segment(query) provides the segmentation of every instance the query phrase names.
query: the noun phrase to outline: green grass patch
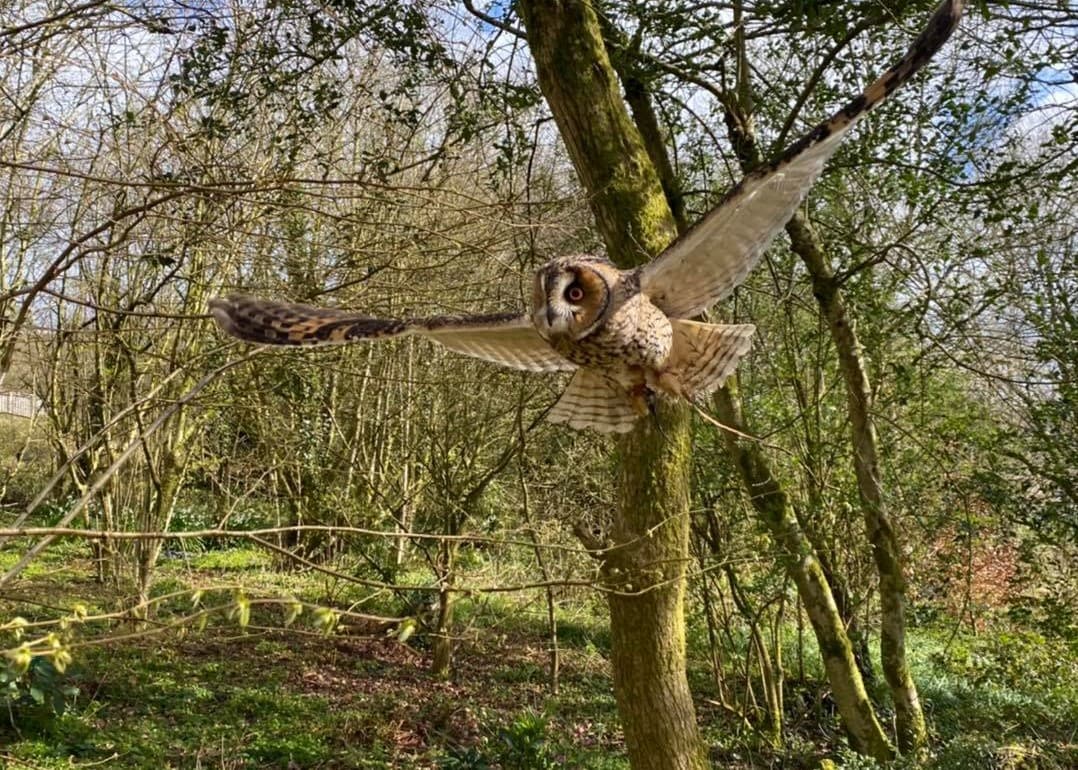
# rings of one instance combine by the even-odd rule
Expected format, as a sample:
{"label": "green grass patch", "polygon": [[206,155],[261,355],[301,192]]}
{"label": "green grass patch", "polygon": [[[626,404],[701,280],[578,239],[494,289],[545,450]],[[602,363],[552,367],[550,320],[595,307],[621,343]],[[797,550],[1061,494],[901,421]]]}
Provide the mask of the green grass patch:
{"label": "green grass patch", "polygon": [[[35,712],[24,696],[0,727],[0,762],[47,769],[82,765],[123,768],[419,768],[627,770],[608,665],[610,638],[601,598],[586,596],[559,601],[560,693],[549,691],[548,622],[542,595],[478,595],[460,597],[457,607],[458,646],[452,682],[429,677],[429,644],[420,631],[406,646],[388,637],[319,636],[302,615],[297,630],[268,632],[254,628],[282,623],[281,607],[253,607],[249,631],[219,612],[205,630],[190,629],[183,639],[173,632],[76,650],[76,664],[48,687],[76,687],[78,694],[63,713]],[[909,636],[914,668],[932,732],[931,754],[897,768],[1040,768],[1056,770],[1078,766],[1073,727],[1078,723],[1078,675],[1074,645],[1028,632],[1000,627],[975,636],[938,628],[914,628]],[[716,766],[738,769],[773,767],[817,769],[826,757],[849,769],[874,765],[840,752],[842,732],[809,632],[804,635],[805,680],[796,679],[797,635],[794,626],[782,630],[783,659],[787,670],[784,745],[777,750],[719,706],[704,626],[689,618],[690,679],[702,730]],[[178,595],[156,606],[147,623],[74,629],[75,637],[154,631],[155,625],[192,610],[190,591],[203,589],[202,606],[228,604],[240,582],[249,596],[291,596],[368,611],[399,611],[403,598],[311,572],[276,572],[265,553],[241,546],[164,561],[152,596]],[[118,587],[94,583],[86,543],[66,543],[48,551],[17,589],[40,603],[6,603],[7,611],[33,618],[81,602],[96,609],[114,608],[125,595]],[[740,689],[747,638],[733,633],[726,653],[728,684]],[[886,693],[881,683],[875,694],[886,720]],[[420,605],[432,597],[416,593]]]}
{"label": "green grass patch", "polygon": [[198,570],[237,571],[264,570],[272,566],[272,556],[264,550],[258,550],[247,548],[235,548],[233,549],[208,551],[197,555],[192,558],[190,563],[192,568]]}

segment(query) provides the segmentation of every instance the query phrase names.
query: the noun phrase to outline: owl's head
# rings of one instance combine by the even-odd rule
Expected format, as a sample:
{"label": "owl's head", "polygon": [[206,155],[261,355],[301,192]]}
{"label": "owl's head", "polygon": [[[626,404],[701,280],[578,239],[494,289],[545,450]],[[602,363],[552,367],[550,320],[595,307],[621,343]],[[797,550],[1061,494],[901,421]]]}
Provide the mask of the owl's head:
{"label": "owl's head", "polygon": [[534,278],[532,305],[532,320],[540,335],[549,341],[560,339],[579,340],[592,332],[604,321],[611,304],[612,290],[620,272],[610,262],[596,257],[572,256],[555,259],[538,269]]}

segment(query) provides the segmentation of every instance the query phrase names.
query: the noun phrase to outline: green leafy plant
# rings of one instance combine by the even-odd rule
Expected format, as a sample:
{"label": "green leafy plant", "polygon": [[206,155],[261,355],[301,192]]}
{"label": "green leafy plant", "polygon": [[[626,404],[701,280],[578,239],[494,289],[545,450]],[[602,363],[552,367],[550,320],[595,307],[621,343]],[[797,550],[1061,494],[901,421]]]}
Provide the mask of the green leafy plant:
{"label": "green leafy plant", "polygon": [[494,767],[482,751],[475,747],[450,748],[447,755],[439,760],[439,767],[443,770],[493,770]]}
{"label": "green leafy plant", "polygon": [[544,715],[530,710],[520,714],[506,727],[499,730],[498,737],[501,747],[500,758],[503,766],[517,770],[550,770],[563,765],[553,757],[547,734],[550,720]]}
{"label": "green leafy plant", "polygon": [[36,656],[30,659],[29,666],[9,665],[0,671],[0,707],[6,710],[10,717],[10,726],[17,730],[23,728],[42,729],[56,718],[63,715],[76,701],[79,691],[70,672],[58,669],[51,658],[44,656]]}

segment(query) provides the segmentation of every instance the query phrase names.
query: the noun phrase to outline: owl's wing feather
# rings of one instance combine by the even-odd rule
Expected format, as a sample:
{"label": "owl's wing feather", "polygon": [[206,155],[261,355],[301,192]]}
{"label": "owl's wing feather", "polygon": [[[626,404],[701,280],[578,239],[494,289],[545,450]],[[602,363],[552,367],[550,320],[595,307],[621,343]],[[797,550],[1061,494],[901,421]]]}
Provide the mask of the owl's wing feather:
{"label": "owl's wing feather", "polygon": [[649,264],[640,268],[641,291],[671,318],[691,318],[728,296],[757,264],[768,244],[789,220],[853,124],[920,69],[941,48],[956,27],[964,4],[963,0],[946,0],[935,12],[927,26],[903,58],[855,99],[792,145],[777,161],[750,173],[724,197],[723,201]]}
{"label": "owl's wing feather", "polygon": [[396,337],[414,334],[430,338],[452,350],[512,368],[533,371],[568,371],[576,368],[539,336],[528,317],[520,314],[502,314],[405,320],[374,318],[342,310],[270,301],[239,295],[211,300],[209,304],[211,314],[224,332],[248,342],[275,345],[319,346]]}
{"label": "owl's wing feather", "polygon": [[226,298],[216,298],[209,301],[209,309],[217,324],[225,333],[251,343],[296,346],[320,346],[399,336],[415,332],[402,320],[372,318],[341,310],[267,300],[243,295],[233,295]]}
{"label": "owl's wing feather", "polygon": [[463,317],[440,317],[414,322],[417,333],[430,338],[451,350],[515,369],[530,371],[571,371],[578,367],[558,353],[539,335],[530,319],[525,315],[505,314],[501,315]]}

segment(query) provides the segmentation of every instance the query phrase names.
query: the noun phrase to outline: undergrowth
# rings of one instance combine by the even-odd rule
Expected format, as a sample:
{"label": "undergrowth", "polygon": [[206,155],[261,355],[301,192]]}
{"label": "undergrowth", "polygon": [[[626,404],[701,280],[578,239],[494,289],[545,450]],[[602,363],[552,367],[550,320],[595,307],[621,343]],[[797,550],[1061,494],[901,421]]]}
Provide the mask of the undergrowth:
{"label": "undergrowth", "polygon": [[[74,665],[60,672],[35,659],[23,676],[8,679],[0,732],[0,767],[220,768],[426,768],[452,770],[628,769],[609,678],[609,638],[601,604],[585,594],[559,607],[561,670],[558,695],[550,693],[545,610],[542,601],[522,595],[464,597],[459,608],[459,641],[452,681],[430,677],[428,643],[420,632],[403,644],[393,635],[316,634],[309,629],[257,630],[281,622],[269,609],[255,607],[249,629],[222,620],[208,627],[77,648]],[[973,635],[940,625],[912,629],[910,648],[932,734],[931,751],[893,767],[942,769],[1077,768],[1078,676],[1074,643],[1006,625]],[[803,651],[806,679],[800,682],[788,671],[784,745],[778,750],[717,707],[705,647],[690,624],[691,677],[701,725],[716,767],[873,768],[873,764],[842,749],[841,729],[808,643]],[[246,585],[314,600],[356,600],[359,594],[311,573],[269,573],[263,556],[238,548],[166,562],[155,593],[205,590],[243,574]],[[111,605],[106,589],[90,581],[88,566],[67,551],[45,560],[17,589],[20,596],[58,597],[60,588],[95,609]],[[43,606],[7,601],[4,614],[48,614]],[[170,600],[144,628],[188,607],[185,601]],[[371,596],[364,609],[399,610],[396,598]],[[796,631],[790,628],[786,661],[795,660]],[[875,694],[886,712],[886,698],[882,689]]]}

